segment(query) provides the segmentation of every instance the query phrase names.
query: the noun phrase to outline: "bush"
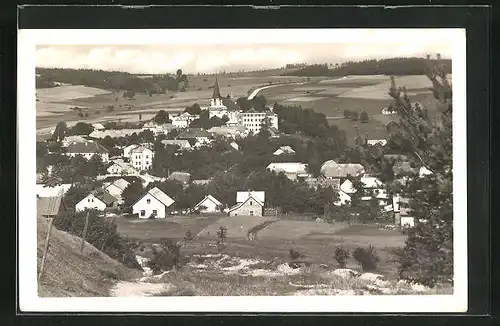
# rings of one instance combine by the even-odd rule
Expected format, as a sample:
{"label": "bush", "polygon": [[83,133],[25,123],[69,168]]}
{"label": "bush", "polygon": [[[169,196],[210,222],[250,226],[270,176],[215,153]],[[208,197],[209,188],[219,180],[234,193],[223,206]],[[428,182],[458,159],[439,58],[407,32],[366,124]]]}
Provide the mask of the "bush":
{"label": "bush", "polygon": [[334,257],[337,262],[338,263],[340,268],[345,268],[346,266],[347,259],[348,259],[350,255],[349,251],[345,248],[341,246],[339,247],[337,247],[334,254]]}
{"label": "bush", "polygon": [[219,230],[218,230],[216,235],[218,238],[218,244],[223,244],[227,236],[227,230],[224,226],[220,226]]}
{"label": "bush", "polygon": [[[123,238],[118,234],[116,225],[114,221],[110,221],[99,216],[97,211],[89,211],[88,229],[85,240],[92,245],[106,254],[110,257],[120,262],[126,266],[132,268],[142,269],[135,257],[131,244],[128,240]],[[86,212],[80,212],[73,214],[68,211],[57,216],[54,221],[54,226],[58,229],[69,233],[81,238],[85,223]]]}
{"label": "bush", "polygon": [[293,261],[295,261],[301,258],[304,258],[305,256],[304,254],[296,250],[292,249],[290,249],[289,254],[290,259]]}
{"label": "bush", "polygon": [[192,241],[194,238],[194,237],[190,230],[187,230],[187,231],[184,236],[183,239],[185,244]]}
{"label": "bush", "polygon": [[351,119],[355,121],[357,121],[359,119],[359,115],[358,112],[354,111],[352,112],[351,113]]}
{"label": "bush", "polygon": [[351,114],[352,114],[350,110],[344,110],[344,117],[345,119],[349,119],[351,118]]}
{"label": "bush", "polygon": [[364,123],[368,122],[369,118],[368,114],[364,111],[362,111],[359,118],[362,123]]}
{"label": "bush", "polygon": [[154,274],[158,274],[165,270],[169,270],[173,268],[178,267],[181,263],[181,256],[180,247],[171,240],[169,239],[162,239],[160,243],[160,248],[158,249],[153,245],[152,252],[153,257],[148,261],[147,266],[152,270]]}
{"label": "bush", "polygon": [[375,248],[371,245],[370,244],[367,248],[363,248],[359,247],[355,250],[353,254],[353,258],[359,263],[361,264],[363,271],[371,271],[375,270],[379,261],[379,257],[376,255]]}

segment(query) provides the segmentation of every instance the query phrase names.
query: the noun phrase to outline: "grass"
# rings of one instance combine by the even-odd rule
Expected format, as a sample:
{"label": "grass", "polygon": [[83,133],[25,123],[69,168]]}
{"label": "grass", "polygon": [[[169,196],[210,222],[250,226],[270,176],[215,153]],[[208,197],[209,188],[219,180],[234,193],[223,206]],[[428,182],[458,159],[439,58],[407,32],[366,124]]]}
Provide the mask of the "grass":
{"label": "grass", "polygon": [[227,230],[227,238],[246,239],[250,230],[263,223],[265,223],[275,219],[273,217],[247,216],[228,216],[223,218],[222,218],[215,223],[208,226],[198,233],[198,237],[205,238],[215,238],[220,226],[224,226]]}
{"label": "grass", "polygon": [[[38,283],[38,295],[42,297],[80,297],[109,296],[109,291],[116,281],[135,278],[141,275],[140,271],[127,268],[87,243],[85,245],[83,253],[79,251],[81,239],[53,227],[47,257],[44,268],[44,275]],[[39,271],[43,254],[48,223],[43,217],[37,217],[37,262]]]}
{"label": "grass", "polygon": [[206,227],[214,223],[222,217],[222,215],[210,215],[206,216],[171,216],[164,219],[157,219],[153,220],[133,218],[134,219],[124,218],[119,218],[116,220],[118,232],[122,235],[134,240],[146,242],[153,242],[158,241],[163,238],[168,238],[176,241],[181,240],[187,231],[190,230],[193,235],[195,235]]}
{"label": "grass", "polygon": [[281,220],[269,225],[259,232],[257,236],[259,240],[272,239],[298,239],[303,238],[312,233],[319,233],[331,235],[337,232],[344,227],[348,226],[345,224],[338,223],[334,225],[327,223],[320,223],[313,221],[299,221],[291,220],[293,221]]}
{"label": "grass", "polygon": [[[222,266],[217,261],[226,261],[228,256],[213,257],[211,263],[200,269],[188,265],[166,274],[158,278],[151,278],[147,282],[156,283],[162,283],[167,285],[166,290],[154,296],[264,296],[287,295],[319,295],[324,294],[328,295],[381,294],[416,294],[409,283],[397,283],[397,280],[377,282],[372,280],[355,277],[343,277],[332,273],[332,269],[314,264],[296,271],[288,275],[281,273],[276,274],[277,268],[276,261],[257,263],[244,270],[239,270],[232,272],[221,272]],[[451,289],[449,286],[435,289],[427,289],[422,293],[431,294],[449,293]],[[257,276],[250,274],[260,269],[270,271]],[[238,265],[238,258],[232,263]]]}

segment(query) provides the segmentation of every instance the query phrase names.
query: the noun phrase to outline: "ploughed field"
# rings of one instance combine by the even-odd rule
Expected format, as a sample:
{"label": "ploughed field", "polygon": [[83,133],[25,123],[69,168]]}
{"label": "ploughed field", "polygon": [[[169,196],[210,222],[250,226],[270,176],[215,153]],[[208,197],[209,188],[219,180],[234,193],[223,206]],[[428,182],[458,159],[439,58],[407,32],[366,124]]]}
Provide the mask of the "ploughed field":
{"label": "ploughed field", "polygon": [[[136,93],[133,99],[127,99],[123,97],[123,91],[106,90],[78,85],[65,85],[52,88],[37,89],[38,100],[36,104],[37,120],[37,129],[52,126],[61,121],[69,121],[102,122],[114,117],[128,114],[132,112],[155,113],[160,110],[164,110],[172,112],[180,112],[186,107],[197,103],[202,106],[209,105],[209,100],[213,94],[214,76],[188,76],[189,84],[185,92],[179,91],[169,91],[165,94],[157,94],[149,95]],[[232,77],[218,76],[221,96],[231,96],[235,99],[243,96],[247,96],[255,89],[259,87],[284,83],[295,83],[307,80],[304,78],[281,76],[255,77]],[[87,108],[88,117],[82,118],[69,108],[76,107]],[[112,113],[107,111],[108,106],[114,106]]]}
{"label": "ploughed field", "polygon": [[[310,80],[300,85],[286,85],[262,90],[260,94],[264,95],[269,103],[276,102],[285,105],[299,105],[303,108],[309,108],[325,114],[330,123],[346,131],[347,141],[353,143],[358,135],[364,136],[368,135],[368,139],[381,139],[387,137],[386,124],[397,118],[397,115],[382,115],[381,112],[384,107],[388,107],[392,100],[388,93],[390,86],[390,77],[383,75],[374,76],[351,76],[318,80]],[[435,111],[435,101],[429,89],[432,85],[426,76],[419,75],[415,76],[402,76],[396,77],[396,86],[405,87],[411,100],[422,103],[431,113]],[[361,112],[366,111],[370,118],[366,123],[344,119],[344,110]]]}

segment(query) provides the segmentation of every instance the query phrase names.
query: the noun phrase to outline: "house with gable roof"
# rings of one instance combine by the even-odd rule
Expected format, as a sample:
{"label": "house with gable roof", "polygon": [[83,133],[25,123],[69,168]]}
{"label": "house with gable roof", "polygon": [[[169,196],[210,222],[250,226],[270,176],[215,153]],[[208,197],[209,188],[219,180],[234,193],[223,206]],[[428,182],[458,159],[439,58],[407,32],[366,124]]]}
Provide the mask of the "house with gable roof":
{"label": "house with gable roof", "polygon": [[229,208],[229,216],[236,216],[240,215],[247,216],[263,216],[264,211],[265,199],[265,191],[238,191],[237,193],[236,200],[237,204]]}
{"label": "house with gable roof", "polygon": [[104,211],[108,208],[116,208],[118,205],[118,199],[106,191],[102,189],[98,189],[90,193],[75,205],[75,211],[78,212],[93,209],[100,211]]}
{"label": "house with gable roof", "polygon": [[364,174],[365,170],[363,166],[360,164],[347,163],[349,164],[338,163],[332,160],[330,160],[323,163],[321,167],[320,172],[325,178],[334,179],[332,178],[342,179],[346,179],[349,175],[354,177]]}
{"label": "house with gable roof", "polygon": [[104,188],[107,192],[118,199],[119,199],[119,203],[122,203],[122,194],[124,190],[131,183],[121,178],[116,180]]}
{"label": "house with gable roof", "polygon": [[109,154],[108,150],[101,145],[95,142],[88,142],[80,143],[74,142],[67,145],[65,155],[73,157],[80,155],[89,160],[95,155],[99,155],[104,163],[109,161]]}
{"label": "house with gable roof", "polygon": [[202,213],[212,213],[220,211],[220,209],[223,205],[220,201],[213,196],[211,195],[206,195],[194,208],[194,210],[198,210]]}
{"label": "house with gable roof", "polygon": [[165,218],[167,215],[167,208],[171,206],[175,201],[175,200],[170,197],[158,188],[154,187],[147,192],[132,205],[132,210],[133,214],[137,214],[141,219],[158,218]]}
{"label": "house with gable roof", "polygon": [[288,146],[282,146],[279,148],[274,152],[273,151],[273,155],[279,156],[280,155],[293,155],[295,154],[295,150],[292,149],[292,147],[287,145]]}

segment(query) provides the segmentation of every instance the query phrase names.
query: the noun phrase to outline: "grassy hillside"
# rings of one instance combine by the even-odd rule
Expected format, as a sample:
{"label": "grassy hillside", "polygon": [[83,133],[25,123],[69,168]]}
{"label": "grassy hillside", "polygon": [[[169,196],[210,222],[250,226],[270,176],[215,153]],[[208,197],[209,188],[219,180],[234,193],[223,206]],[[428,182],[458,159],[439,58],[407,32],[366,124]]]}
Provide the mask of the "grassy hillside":
{"label": "grassy hillside", "polygon": [[[135,278],[141,275],[140,271],[127,268],[87,243],[85,245],[83,253],[79,251],[81,239],[53,227],[50,241],[49,250],[45,264],[43,277],[38,283],[38,295],[42,297],[58,297],[69,296],[73,297],[102,296],[108,296],[110,288],[118,281]],[[37,218],[37,258],[38,270],[40,269],[48,226],[48,222],[42,217]]]}

